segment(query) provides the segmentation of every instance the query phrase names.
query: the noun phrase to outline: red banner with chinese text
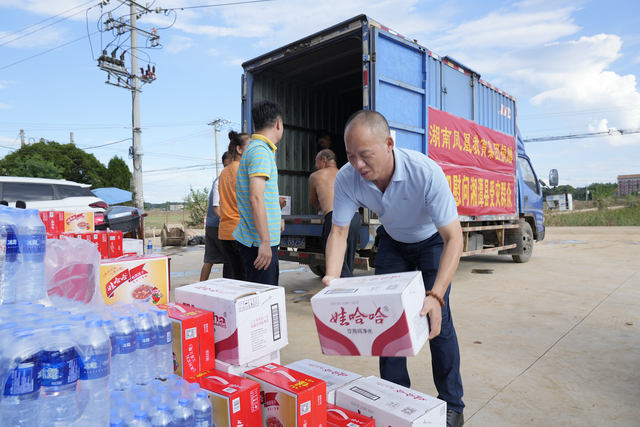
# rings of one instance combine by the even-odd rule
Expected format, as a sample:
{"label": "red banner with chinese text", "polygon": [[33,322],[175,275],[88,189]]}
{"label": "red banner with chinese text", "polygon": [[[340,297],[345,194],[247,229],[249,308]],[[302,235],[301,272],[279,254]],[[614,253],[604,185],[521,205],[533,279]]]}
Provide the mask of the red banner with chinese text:
{"label": "red banner with chinese text", "polygon": [[428,155],[443,169],[456,202],[459,215],[475,216],[515,214],[515,138],[482,126],[476,123],[429,107]]}

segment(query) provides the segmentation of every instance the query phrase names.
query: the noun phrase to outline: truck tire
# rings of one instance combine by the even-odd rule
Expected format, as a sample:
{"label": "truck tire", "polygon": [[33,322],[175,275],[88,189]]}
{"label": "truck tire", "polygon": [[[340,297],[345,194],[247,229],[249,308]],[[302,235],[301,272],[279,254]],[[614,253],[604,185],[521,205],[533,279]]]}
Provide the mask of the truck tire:
{"label": "truck tire", "polygon": [[534,240],[533,233],[531,227],[529,223],[525,221],[524,224],[522,236],[523,242],[523,254],[516,254],[512,255],[514,262],[519,263],[524,263],[528,262],[531,257],[533,249]]}
{"label": "truck tire", "polygon": [[310,270],[316,275],[320,277],[324,277],[325,275],[325,270],[324,266],[314,265],[309,265]]}

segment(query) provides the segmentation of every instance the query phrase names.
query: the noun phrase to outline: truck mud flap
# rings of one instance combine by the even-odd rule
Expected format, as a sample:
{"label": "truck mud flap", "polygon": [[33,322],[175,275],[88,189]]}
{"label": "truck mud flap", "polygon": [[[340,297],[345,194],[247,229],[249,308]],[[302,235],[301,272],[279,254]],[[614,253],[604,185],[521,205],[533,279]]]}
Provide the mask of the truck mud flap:
{"label": "truck mud flap", "polygon": [[[297,251],[278,250],[278,255],[279,261],[289,261],[307,265],[314,265],[325,266],[325,258],[323,254]],[[370,270],[369,262],[369,258],[358,257],[356,256],[354,260],[354,269],[367,271]]]}

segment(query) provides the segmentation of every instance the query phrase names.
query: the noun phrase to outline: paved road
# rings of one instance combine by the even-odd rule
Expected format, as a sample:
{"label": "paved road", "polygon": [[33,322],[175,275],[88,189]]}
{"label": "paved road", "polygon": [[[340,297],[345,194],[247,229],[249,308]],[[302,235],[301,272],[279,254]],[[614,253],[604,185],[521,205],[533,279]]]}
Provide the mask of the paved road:
{"label": "paved road", "polygon": [[[547,228],[547,240],[535,245],[532,259],[526,264],[514,264],[510,257],[486,256],[463,258],[454,278],[451,303],[462,354],[462,370],[465,392],[467,426],[639,426],[640,419],[640,227]],[[310,358],[367,375],[378,375],[377,358],[325,356],[321,354],[308,297],[321,289],[320,279],[302,265],[282,262],[281,285],[286,288],[289,344],[281,353],[283,364],[304,358]],[[172,287],[198,282],[203,248],[172,249]],[[432,382],[429,350],[425,347],[418,356],[408,360],[414,388],[432,395],[437,394]],[[492,269],[494,274],[473,274],[472,269]],[[221,271],[213,271],[211,278],[220,277]],[[294,290],[303,290],[307,293],[295,294]]]}

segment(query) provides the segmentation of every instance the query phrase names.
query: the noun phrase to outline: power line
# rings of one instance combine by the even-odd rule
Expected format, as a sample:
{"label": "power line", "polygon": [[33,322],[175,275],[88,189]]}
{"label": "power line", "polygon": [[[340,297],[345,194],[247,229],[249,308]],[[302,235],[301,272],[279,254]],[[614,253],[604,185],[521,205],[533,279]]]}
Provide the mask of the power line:
{"label": "power line", "polygon": [[536,142],[543,142],[559,140],[564,140],[579,139],[596,137],[619,136],[624,136],[624,135],[640,133],[640,127],[635,129],[612,129],[607,131],[595,132],[580,134],[574,134],[558,136],[552,136],[536,138],[523,139],[523,142],[527,143]]}
{"label": "power line", "polygon": [[13,63],[0,68],[0,70],[3,70],[10,67],[34,58],[44,54],[73,43],[88,37],[97,33],[98,31],[95,32],[90,34],[91,35],[81,37],[71,41],[57,46],[51,49],[44,51],[32,56]]}
{"label": "power line", "polygon": [[[4,46],[11,43],[28,36],[49,27],[70,18],[78,14],[85,12],[85,10],[82,10],[52,23],[25,34],[10,40],[4,43],[0,44],[0,47]],[[87,11],[91,9],[92,8],[88,8]]]}
{"label": "power line", "polygon": [[122,140],[104,144],[96,146],[90,147],[77,147],[79,148],[83,148],[81,149],[86,150],[108,146],[124,142],[125,141],[133,139],[131,138],[127,138]]}
{"label": "power line", "polygon": [[237,2],[232,3],[216,4],[211,5],[193,6],[188,7],[168,8],[163,9],[167,11],[170,10],[181,10],[199,8],[217,7],[222,6],[238,5],[243,4],[258,3],[275,1],[273,0],[255,0],[251,1]]}
{"label": "power line", "polygon": [[95,0],[91,0],[87,2],[60,13],[44,20],[34,24],[32,24],[19,30],[13,32],[0,37],[0,40],[5,38],[23,31],[32,27],[40,24],[69,12],[85,5],[93,2]]}

